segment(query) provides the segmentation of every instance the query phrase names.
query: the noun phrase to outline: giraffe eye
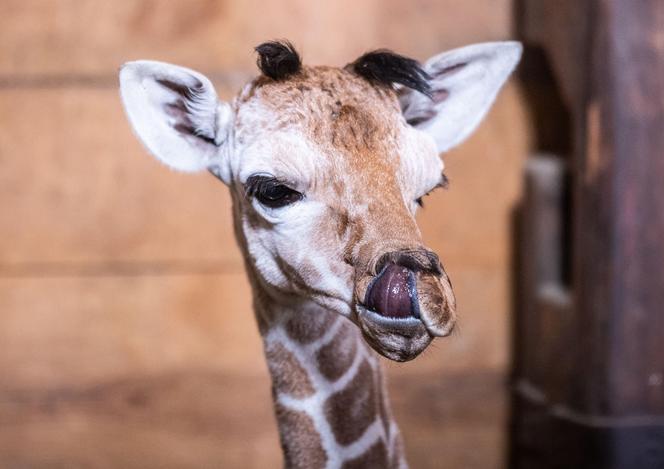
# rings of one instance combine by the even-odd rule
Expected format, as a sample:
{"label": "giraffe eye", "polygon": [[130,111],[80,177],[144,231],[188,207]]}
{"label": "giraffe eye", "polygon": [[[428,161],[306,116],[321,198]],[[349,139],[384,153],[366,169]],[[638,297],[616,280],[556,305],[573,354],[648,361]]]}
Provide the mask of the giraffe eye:
{"label": "giraffe eye", "polygon": [[415,199],[415,201],[419,207],[424,208],[423,197],[418,197],[420,198]]}
{"label": "giraffe eye", "polygon": [[288,186],[282,182],[271,176],[259,175],[255,175],[249,177],[245,185],[245,194],[250,197],[254,197],[263,205],[270,208],[280,208],[294,203],[303,199],[304,195]]}

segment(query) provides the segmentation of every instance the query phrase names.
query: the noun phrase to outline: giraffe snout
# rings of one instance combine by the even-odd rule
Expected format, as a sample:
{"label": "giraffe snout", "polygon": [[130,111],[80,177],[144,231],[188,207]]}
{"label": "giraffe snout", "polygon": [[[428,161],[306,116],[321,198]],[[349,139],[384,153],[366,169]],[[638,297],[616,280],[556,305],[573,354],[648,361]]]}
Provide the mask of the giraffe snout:
{"label": "giraffe snout", "polygon": [[412,359],[424,350],[433,338],[449,335],[455,325],[455,300],[450,281],[441,265],[437,255],[425,249],[397,251],[382,255],[375,265],[378,273],[369,280],[358,284],[360,288],[365,285],[364,299],[358,306],[358,318],[366,339],[375,350],[389,358],[401,361]]}

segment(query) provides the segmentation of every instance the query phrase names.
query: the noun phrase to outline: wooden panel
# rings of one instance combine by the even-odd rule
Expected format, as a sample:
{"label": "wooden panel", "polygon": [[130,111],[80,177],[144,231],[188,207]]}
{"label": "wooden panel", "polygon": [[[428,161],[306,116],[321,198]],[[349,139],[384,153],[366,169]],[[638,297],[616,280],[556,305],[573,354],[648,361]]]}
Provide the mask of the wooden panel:
{"label": "wooden panel", "polygon": [[[256,376],[207,370],[184,370],[154,375],[130,376],[119,380],[103,381],[91,386],[24,390],[20,393],[0,391],[0,458],[4,467],[169,468],[194,467],[253,468],[278,467],[281,461],[266,375]],[[430,374],[392,380],[391,385],[395,413],[404,433],[410,466],[423,469],[455,468],[482,469],[499,468],[505,409],[504,392],[500,375],[494,372],[451,373],[433,381]]]}
{"label": "wooden panel", "polygon": [[[116,89],[28,89],[0,91],[0,181],[0,259],[5,269],[14,264],[77,263],[87,262],[120,264],[131,261],[206,261],[210,269],[241,268],[241,259],[233,235],[228,190],[209,174],[189,175],[169,171],[146,153],[129,128]],[[29,266],[27,273],[41,270],[39,265]]]}
{"label": "wooden panel", "polygon": [[263,372],[265,368],[261,344],[250,308],[250,294],[243,273],[219,275],[173,275],[169,276],[36,278],[0,279],[0,309],[2,313],[0,368],[3,388],[78,386],[135,374],[155,374],[185,367],[254,373]]}
{"label": "wooden panel", "polygon": [[[526,42],[546,46],[546,52],[553,68],[567,105],[570,109],[574,109],[583,97],[584,89],[584,64],[589,59],[582,45],[589,40],[589,23],[591,18],[592,4],[587,1],[567,0],[545,1],[537,0],[531,1],[525,0],[520,2],[520,28]],[[554,44],[554,47],[547,47]]]}
{"label": "wooden panel", "polygon": [[77,277],[0,279],[0,308],[2,314],[0,368],[0,460],[10,467],[204,467],[216,461],[227,467],[266,467],[280,456],[261,342],[250,309],[250,296],[243,272],[237,274],[106,277]]}
{"label": "wooden panel", "polygon": [[443,49],[474,40],[500,39],[509,36],[511,15],[509,0],[484,0],[473,2],[472,6],[462,0],[421,0],[410,2],[369,0],[361,2],[350,0],[327,2],[260,0],[241,1],[219,0],[189,0],[183,3],[164,0],[131,0],[101,3],[93,0],[4,0],[0,26],[0,44],[4,45],[0,59],[0,74],[15,78],[26,75],[47,74],[55,75],[74,74],[110,75],[124,62],[138,57],[182,63],[205,71],[226,70],[254,70],[253,47],[264,40],[287,37],[299,45],[309,63],[344,64],[372,47],[391,47],[425,58]]}
{"label": "wooden panel", "polygon": [[462,46],[474,42],[509,39],[512,35],[513,0],[476,0],[472,2],[460,0],[417,0],[406,2],[399,0],[378,0],[372,13],[372,24],[376,37],[372,43],[363,45],[365,50],[371,47],[387,47],[423,60],[444,50]]}
{"label": "wooden panel", "polygon": [[[556,370],[541,377],[537,387],[517,394],[515,452],[511,467],[528,468],[632,469],[664,467],[664,350],[661,339],[664,335],[664,292],[662,281],[664,277],[664,198],[662,149],[664,145],[664,87],[660,78],[664,73],[661,32],[664,21],[664,3],[657,1],[595,0],[584,4],[592,13],[586,39],[581,41],[583,25],[574,22],[568,35],[541,36],[550,52],[565,48],[573,37],[580,69],[574,74],[581,78],[573,108],[575,112],[572,221],[572,309],[542,311],[551,321],[547,330],[554,338],[534,344],[524,351],[556,364]],[[559,2],[549,1],[551,10],[561,9]],[[559,72],[563,80],[569,79],[564,72]]]}
{"label": "wooden panel", "polygon": [[472,137],[458,147],[442,156],[446,166],[445,172],[450,180],[449,190],[437,190],[424,199],[424,209],[418,213],[418,222],[426,242],[438,253],[448,269],[452,264],[458,268],[485,266],[500,270],[506,274],[508,268],[510,235],[509,215],[521,192],[521,169],[529,148],[530,129],[527,116],[515,84],[510,82],[501,93],[489,114]]}
{"label": "wooden panel", "polygon": [[390,380],[390,393],[396,418],[403,433],[410,467],[418,469],[503,469],[503,446],[506,409],[506,398],[502,373],[476,369],[463,372],[446,372],[433,379],[431,374],[423,374]]}
{"label": "wooden panel", "polygon": [[258,468],[272,467],[281,456],[271,402],[267,375],[253,376],[223,373],[218,370],[199,370],[183,369],[177,372],[154,375],[136,375],[117,380],[103,380],[91,386],[69,386],[52,389],[32,389],[15,392],[0,391],[0,457],[3,467],[53,468],[59,467],[112,468],[176,468],[191,467]]}
{"label": "wooden panel", "polygon": [[[664,76],[661,33],[664,22],[664,2],[653,0],[641,1],[636,9],[623,0],[596,0],[598,13],[591,50],[592,61],[588,65],[588,92],[585,114],[581,116],[583,141],[576,163],[575,196],[576,203],[574,241],[580,254],[575,258],[575,274],[578,281],[575,307],[580,314],[576,332],[580,346],[575,378],[577,386],[570,395],[570,405],[588,414],[621,417],[640,415],[664,417],[664,351],[661,340],[664,335],[664,283],[664,186],[660,183],[664,175],[664,132],[664,83],[658,77]],[[664,464],[664,447],[660,447],[659,465]]]}

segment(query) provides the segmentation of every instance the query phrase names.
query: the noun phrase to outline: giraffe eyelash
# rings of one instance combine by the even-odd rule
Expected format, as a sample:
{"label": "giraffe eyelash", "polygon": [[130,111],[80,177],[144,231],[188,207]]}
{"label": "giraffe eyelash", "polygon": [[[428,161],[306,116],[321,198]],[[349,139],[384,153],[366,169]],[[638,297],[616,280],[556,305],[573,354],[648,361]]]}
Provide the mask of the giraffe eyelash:
{"label": "giraffe eyelash", "polygon": [[245,184],[245,196],[255,199],[263,206],[274,209],[281,208],[299,201],[304,198],[305,195],[293,189],[286,183],[270,175],[264,175],[259,174],[250,176]]}
{"label": "giraffe eyelash", "polygon": [[448,177],[447,177],[443,172],[440,183],[434,188],[439,188],[448,189],[449,187],[450,182]]}
{"label": "giraffe eyelash", "polygon": [[442,177],[440,182],[430,190],[427,192],[422,196],[418,197],[415,201],[419,207],[424,208],[424,205],[423,198],[429,195],[435,190],[439,188],[448,189],[449,185],[449,180],[445,174],[442,174]]}

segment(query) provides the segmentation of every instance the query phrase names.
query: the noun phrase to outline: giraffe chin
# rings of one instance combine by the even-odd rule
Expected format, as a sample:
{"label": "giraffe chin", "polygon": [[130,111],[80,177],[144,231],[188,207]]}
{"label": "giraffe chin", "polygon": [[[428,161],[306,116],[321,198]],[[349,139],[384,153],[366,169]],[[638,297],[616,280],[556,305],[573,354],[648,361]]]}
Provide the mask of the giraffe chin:
{"label": "giraffe chin", "polygon": [[376,352],[393,361],[403,362],[411,360],[418,356],[430,343],[434,338],[420,319],[413,317],[400,318],[386,317],[379,314],[358,304],[356,308],[358,313],[358,322],[366,341]]}

